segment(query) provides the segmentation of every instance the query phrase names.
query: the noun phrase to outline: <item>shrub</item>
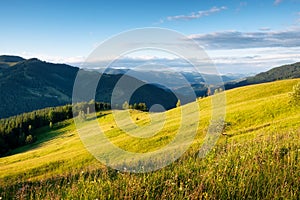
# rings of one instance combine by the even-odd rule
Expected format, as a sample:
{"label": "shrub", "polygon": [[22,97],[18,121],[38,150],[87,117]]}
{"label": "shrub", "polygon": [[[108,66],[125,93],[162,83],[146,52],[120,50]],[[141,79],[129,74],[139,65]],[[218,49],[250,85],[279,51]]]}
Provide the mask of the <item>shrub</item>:
{"label": "shrub", "polygon": [[297,84],[293,86],[293,90],[291,94],[290,92],[291,100],[290,102],[294,105],[295,105],[299,106],[300,104],[300,82],[297,83]]}
{"label": "shrub", "polygon": [[26,145],[27,144],[30,144],[34,142],[34,139],[32,135],[28,135],[25,140]]}

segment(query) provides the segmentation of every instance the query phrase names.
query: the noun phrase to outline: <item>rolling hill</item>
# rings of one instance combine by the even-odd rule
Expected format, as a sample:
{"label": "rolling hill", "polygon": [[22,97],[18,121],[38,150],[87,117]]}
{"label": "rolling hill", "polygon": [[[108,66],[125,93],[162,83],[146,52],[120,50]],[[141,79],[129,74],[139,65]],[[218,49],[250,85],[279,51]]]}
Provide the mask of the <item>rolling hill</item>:
{"label": "rolling hill", "polygon": [[[170,165],[155,172],[137,174],[129,172],[121,172],[105,166],[98,161],[84,148],[74,124],[71,120],[56,124],[53,130],[47,127],[37,130],[36,134],[38,139],[36,143],[14,150],[15,155],[0,158],[0,196],[4,198],[55,199],[122,199],[126,198],[149,199],[179,199],[186,197],[193,199],[241,199],[245,198],[266,199],[300,199],[300,184],[299,180],[300,166],[299,154],[300,150],[300,131],[299,127],[300,115],[298,108],[289,105],[289,93],[293,87],[300,79],[292,79],[248,86],[226,91],[226,111],[225,128],[216,145],[206,157],[202,158],[198,157],[211,117],[211,97],[203,98],[195,102],[161,113],[153,113],[152,118],[148,113],[131,110],[130,115],[132,121],[137,127],[125,122],[124,128],[129,131],[134,131],[138,127],[147,127],[153,118],[158,120],[153,120],[154,125],[161,123],[161,119],[167,119],[159,133],[148,138],[131,137],[119,128],[114,119],[118,115],[123,116],[125,111],[118,111],[114,115],[109,111],[98,113],[98,119],[91,118],[79,125],[90,133],[94,133],[92,123],[97,122],[113,144],[128,151],[141,153],[150,152],[162,147],[169,143],[176,134],[182,120],[181,109],[187,109],[189,114],[188,122],[183,131],[189,134],[190,126],[198,120],[192,116],[198,111],[193,109],[196,104],[200,105],[200,119],[197,133],[193,144],[183,156]],[[182,144],[175,145],[175,149],[180,149]]]}

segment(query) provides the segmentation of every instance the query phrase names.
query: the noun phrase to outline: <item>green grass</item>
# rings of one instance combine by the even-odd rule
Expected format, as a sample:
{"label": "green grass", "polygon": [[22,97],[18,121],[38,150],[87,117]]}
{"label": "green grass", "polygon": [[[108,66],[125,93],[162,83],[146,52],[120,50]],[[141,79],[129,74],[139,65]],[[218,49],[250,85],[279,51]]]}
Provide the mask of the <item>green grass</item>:
{"label": "green grass", "polygon": [[[131,152],[148,153],[167,146],[176,136],[180,123],[184,122],[182,129],[187,134],[191,132],[190,128],[199,122],[196,138],[190,148],[177,161],[166,167],[154,172],[136,174],[128,172],[119,172],[103,165],[92,156],[84,147],[80,139],[75,126],[71,120],[58,124],[52,129],[45,127],[37,131],[38,141],[31,145],[14,150],[12,155],[0,159],[0,198],[5,199],[14,198],[27,199],[173,199],[300,199],[300,126],[300,114],[299,109],[290,105],[288,93],[292,91],[292,87],[300,80],[281,81],[238,88],[226,92],[226,113],[224,135],[220,136],[217,144],[205,158],[199,158],[198,154],[210,121],[211,113],[211,97],[200,99],[197,103],[200,107],[200,120],[198,120],[195,108],[196,102],[169,111],[165,113],[152,115],[137,111],[130,111],[129,114],[135,125],[125,120],[117,122],[128,132],[134,133],[136,137],[129,135],[118,127],[110,111],[100,113],[98,120],[101,128],[114,145]],[[78,125],[88,132],[93,133],[95,118]],[[115,116],[125,119],[126,111],[117,111]],[[146,128],[151,123],[157,131],[156,135],[151,135],[152,131]],[[181,118],[182,109],[189,113],[185,120]],[[180,138],[183,144],[186,138]],[[160,124],[164,118],[166,123]]]}

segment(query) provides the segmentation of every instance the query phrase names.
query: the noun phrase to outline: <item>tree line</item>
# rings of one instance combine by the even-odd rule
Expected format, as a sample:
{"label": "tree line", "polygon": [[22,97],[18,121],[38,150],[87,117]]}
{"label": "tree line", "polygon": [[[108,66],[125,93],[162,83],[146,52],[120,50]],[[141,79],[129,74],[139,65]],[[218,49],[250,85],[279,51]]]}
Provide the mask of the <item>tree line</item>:
{"label": "tree line", "polygon": [[93,100],[89,102],[84,102],[73,105],[68,105],[56,107],[52,107],[38,110],[31,112],[18,115],[3,119],[0,119],[0,156],[6,155],[9,151],[18,147],[28,144],[33,143],[36,139],[34,132],[35,129],[40,128],[44,126],[48,126],[52,129],[53,124],[68,119],[82,115],[91,113],[96,111],[107,110],[111,109],[111,105],[109,103],[97,102]]}
{"label": "tree line", "polygon": [[126,110],[128,109],[132,109],[144,111],[148,111],[148,109],[145,103],[135,103],[132,105],[130,104],[126,101],[125,101],[122,106],[122,109]]}

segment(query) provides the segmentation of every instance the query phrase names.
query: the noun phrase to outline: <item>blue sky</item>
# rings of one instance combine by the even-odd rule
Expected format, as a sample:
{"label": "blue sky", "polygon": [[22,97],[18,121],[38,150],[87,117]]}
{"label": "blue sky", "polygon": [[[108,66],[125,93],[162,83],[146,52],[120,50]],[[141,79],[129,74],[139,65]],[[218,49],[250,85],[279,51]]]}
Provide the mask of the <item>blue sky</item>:
{"label": "blue sky", "polygon": [[25,0],[12,0],[8,1],[1,1],[0,12],[1,35],[0,40],[0,54],[8,54],[19,55],[27,58],[34,57],[53,62],[64,62],[77,65],[81,62],[104,40],[123,31],[137,28],[150,27],[158,27],[172,29],[180,32],[195,40],[206,49],[208,54],[222,73],[237,72],[247,73],[262,71],[286,63],[300,61],[300,12],[300,0],[253,0],[243,1],[195,0],[175,1],[159,0],[144,1],[138,0],[124,1],[87,1],[55,0],[49,1]]}

